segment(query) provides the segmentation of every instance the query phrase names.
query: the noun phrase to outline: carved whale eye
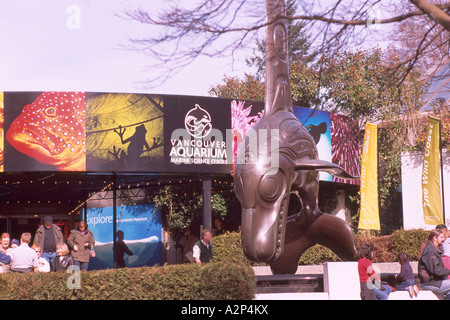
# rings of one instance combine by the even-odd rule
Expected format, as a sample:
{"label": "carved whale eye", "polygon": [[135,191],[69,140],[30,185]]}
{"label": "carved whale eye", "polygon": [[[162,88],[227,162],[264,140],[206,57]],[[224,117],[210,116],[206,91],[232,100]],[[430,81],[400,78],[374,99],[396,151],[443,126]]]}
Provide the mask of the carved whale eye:
{"label": "carved whale eye", "polygon": [[276,174],[270,175],[266,175],[261,179],[259,187],[259,191],[262,198],[267,201],[272,202],[278,199],[282,192],[283,188],[283,182],[280,171]]}

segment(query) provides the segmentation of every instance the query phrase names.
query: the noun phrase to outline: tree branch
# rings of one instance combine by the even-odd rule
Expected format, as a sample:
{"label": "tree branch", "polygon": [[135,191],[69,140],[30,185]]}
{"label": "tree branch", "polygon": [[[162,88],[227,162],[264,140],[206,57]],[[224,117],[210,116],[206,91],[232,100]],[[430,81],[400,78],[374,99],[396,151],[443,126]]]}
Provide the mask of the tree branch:
{"label": "tree branch", "polygon": [[450,31],[450,15],[442,10],[450,7],[450,3],[442,6],[439,6],[432,4],[425,0],[408,0],[412,3],[424,13],[428,15],[432,20],[441,25],[448,31]]}
{"label": "tree branch", "polygon": [[[152,36],[141,39],[130,39],[131,49],[141,51],[158,59],[161,63],[152,65],[152,71],[166,69],[170,70],[163,75],[167,79],[201,55],[215,57],[234,56],[235,52],[242,49],[252,35],[256,36],[258,30],[262,29],[273,23],[280,18],[295,21],[301,20],[308,24],[309,31],[322,39],[317,43],[322,43],[320,51],[338,50],[352,41],[365,40],[365,35],[356,34],[356,26],[363,33],[372,31],[369,27],[375,23],[382,25],[402,22],[413,17],[427,16],[446,30],[450,30],[450,17],[447,13],[450,9],[450,3],[439,5],[432,5],[425,0],[408,0],[415,7],[408,12],[390,17],[373,19],[367,16],[372,7],[379,4],[381,0],[362,0],[357,6],[352,0],[350,4],[342,0],[336,0],[330,3],[330,8],[320,9],[320,5],[315,2],[310,3],[311,8],[304,8],[303,13],[299,15],[275,17],[272,21],[265,21],[265,8],[260,0],[204,0],[188,9],[172,6],[155,17],[150,15],[148,10],[137,9],[124,13],[125,17],[152,26],[161,27],[157,33],[151,32]],[[424,42],[415,50],[417,54],[424,53],[424,44],[429,42]],[[187,2],[179,2],[184,5],[189,6]]]}

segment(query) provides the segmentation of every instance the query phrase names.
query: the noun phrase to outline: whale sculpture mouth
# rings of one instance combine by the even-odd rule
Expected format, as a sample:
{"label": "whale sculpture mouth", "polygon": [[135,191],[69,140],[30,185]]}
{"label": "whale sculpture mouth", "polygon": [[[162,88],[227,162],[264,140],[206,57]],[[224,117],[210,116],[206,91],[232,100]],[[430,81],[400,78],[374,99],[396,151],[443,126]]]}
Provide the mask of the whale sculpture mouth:
{"label": "whale sculpture mouth", "polygon": [[287,208],[289,200],[289,194],[285,193],[278,201],[279,205],[273,208],[266,210],[247,208],[242,209],[242,230],[241,234],[243,251],[247,258],[255,262],[267,262],[276,261],[283,251],[285,241],[285,229],[287,213]]}

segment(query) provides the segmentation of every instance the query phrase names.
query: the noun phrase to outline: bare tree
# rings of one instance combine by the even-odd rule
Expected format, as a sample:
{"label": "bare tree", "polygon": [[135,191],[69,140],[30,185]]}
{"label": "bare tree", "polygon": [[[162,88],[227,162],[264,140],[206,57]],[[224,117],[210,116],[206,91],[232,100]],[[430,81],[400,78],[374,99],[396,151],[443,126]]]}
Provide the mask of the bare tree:
{"label": "bare tree", "polygon": [[[160,70],[161,74],[154,78],[160,81],[171,77],[201,55],[213,57],[234,56],[250,44],[254,44],[259,30],[263,29],[274,21],[266,21],[265,1],[247,0],[200,0],[194,6],[187,1],[168,1],[167,9],[155,15],[151,15],[148,9],[133,9],[122,14],[127,18],[158,28],[158,34],[140,39],[130,39],[130,48],[141,51],[159,60],[152,66],[152,70]],[[423,33],[417,35],[415,46],[409,50],[415,53],[398,62],[402,65],[407,64],[407,73],[436,45],[436,38],[448,33],[450,29],[450,2],[442,0],[409,0],[409,6],[398,6],[398,1],[388,0],[337,0],[333,1],[305,0],[299,2],[298,14],[283,18],[302,21],[318,49],[323,53],[338,50],[347,49],[352,46],[366,45],[377,34],[384,31],[378,26],[390,26],[401,23],[410,19],[420,17],[429,28],[425,28]],[[438,45],[446,48],[448,56],[449,37],[445,35]],[[389,37],[384,33],[383,37]]]}
{"label": "bare tree", "polygon": [[[424,70],[428,70],[441,62],[446,61],[445,57],[448,57],[450,52],[450,32],[446,31],[444,27],[428,17],[416,16],[405,20],[395,25],[393,37],[398,44],[397,51],[402,57],[406,64],[410,65],[417,64],[423,67]],[[401,12],[406,6],[406,10],[411,10],[415,7],[411,2],[405,2],[401,7],[395,10]]]}

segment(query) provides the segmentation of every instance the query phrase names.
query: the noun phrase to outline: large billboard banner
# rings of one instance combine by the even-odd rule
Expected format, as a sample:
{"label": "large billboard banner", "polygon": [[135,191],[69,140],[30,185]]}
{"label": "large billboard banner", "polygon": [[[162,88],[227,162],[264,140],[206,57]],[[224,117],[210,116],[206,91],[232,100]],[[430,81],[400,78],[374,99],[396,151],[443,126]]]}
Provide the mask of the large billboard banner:
{"label": "large billboard banner", "polygon": [[[237,151],[244,138],[263,114],[265,103],[208,97],[140,94],[133,93],[68,92],[51,91],[47,92],[3,92],[3,124],[1,129],[4,134],[2,156],[5,172],[36,171],[101,172],[150,173],[188,173],[231,174],[236,160]],[[347,119],[334,116],[327,112],[298,107],[294,107],[294,113],[315,139],[320,159],[336,163],[355,174],[355,157],[341,157],[349,150],[356,150],[359,143],[357,135],[346,138],[342,136]],[[334,181],[329,174],[321,174],[320,180]]]}

